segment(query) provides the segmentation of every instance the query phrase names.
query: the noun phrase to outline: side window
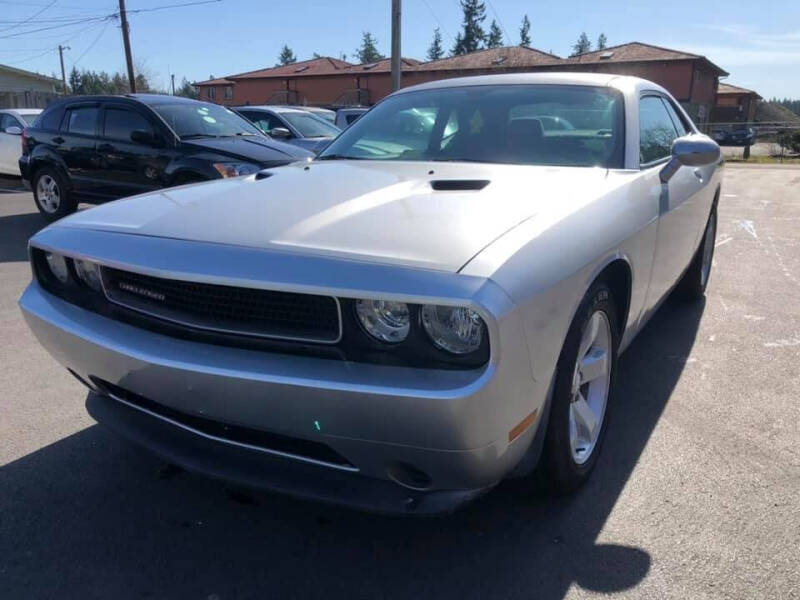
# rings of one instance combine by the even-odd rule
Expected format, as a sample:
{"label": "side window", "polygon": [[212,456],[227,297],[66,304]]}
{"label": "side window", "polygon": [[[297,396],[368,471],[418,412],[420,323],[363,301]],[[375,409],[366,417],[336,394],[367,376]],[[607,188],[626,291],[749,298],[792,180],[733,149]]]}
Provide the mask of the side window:
{"label": "side window", "polygon": [[14,126],[19,126],[19,123],[10,115],[6,114],[2,114],[0,117],[0,131],[5,132],[6,128]]}
{"label": "side window", "polygon": [[48,109],[39,115],[34,124],[36,128],[48,130],[58,130],[64,113],[64,108],[60,106]]}
{"label": "side window", "polygon": [[664,100],[664,102],[676,128],[679,137],[687,135],[690,131],[681,116],[674,107],[670,101]]}
{"label": "side window", "polygon": [[640,163],[645,164],[662,159],[670,155],[672,142],[677,138],[677,132],[666,108],[660,97],[654,96],[642,97],[639,104],[640,114]]}
{"label": "side window", "polygon": [[147,119],[135,111],[121,108],[107,108],[105,112],[104,137],[125,141],[131,141],[131,133],[135,130],[144,130],[153,134],[153,127]]}
{"label": "side window", "polygon": [[78,107],[69,109],[65,124],[64,129],[70,133],[94,136],[96,132],[96,124],[98,111],[97,107]]}
{"label": "side window", "polygon": [[259,129],[269,134],[274,128],[282,128],[287,129],[287,126],[275,116],[268,113],[259,112],[255,113],[245,114],[245,116],[255,123]]}

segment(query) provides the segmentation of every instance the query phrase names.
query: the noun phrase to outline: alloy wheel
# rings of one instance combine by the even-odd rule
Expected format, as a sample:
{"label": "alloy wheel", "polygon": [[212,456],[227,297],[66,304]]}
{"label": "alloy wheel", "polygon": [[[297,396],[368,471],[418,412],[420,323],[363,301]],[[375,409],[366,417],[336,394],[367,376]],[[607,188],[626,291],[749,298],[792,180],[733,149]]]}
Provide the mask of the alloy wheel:
{"label": "alloy wheel", "polygon": [[605,312],[598,310],[592,314],[583,333],[579,348],[578,357],[573,375],[572,392],[569,414],[569,436],[572,458],[576,464],[582,465],[589,459],[597,443],[603,423],[609,394],[612,354],[612,335],[609,321]]}
{"label": "alloy wheel", "polygon": [[61,196],[60,189],[57,182],[52,176],[45,174],[40,177],[37,184],[37,198],[41,206],[46,212],[51,214],[57,211],[61,202]]}

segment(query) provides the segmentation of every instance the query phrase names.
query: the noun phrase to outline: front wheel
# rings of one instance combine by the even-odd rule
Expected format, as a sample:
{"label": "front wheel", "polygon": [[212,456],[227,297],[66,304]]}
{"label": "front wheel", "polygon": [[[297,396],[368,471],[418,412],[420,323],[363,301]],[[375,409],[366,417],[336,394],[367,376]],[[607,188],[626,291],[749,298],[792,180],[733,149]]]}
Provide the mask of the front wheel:
{"label": "front wheel", "polygon": [[76,210],[77,205],[67,188],[63,179],[55,170],[49,167],[43,167],[36,171],[32,184],[35,203],[42,216],[47,220],[52,222],[70,214]]}
{"label": "front wheel", "polygon": [[595,465],[605,434],[617,360],[618,334],[617,315],[613,295],[606,283],[596,282],[586,294],[569,329],[558,363],[553,393],[551,412],[545,442],[542,467],[550,486],[556,493],[569,493],[579,488],[588,478]]}
{"label": "front wheel", "polygon": [[717,211],[715,206],[710,213],[701,243],[688,269],[679,283],[678,288],[681,295],[688,300],[698,300],[704,296],[710,276],[713,260],[717,223]]}

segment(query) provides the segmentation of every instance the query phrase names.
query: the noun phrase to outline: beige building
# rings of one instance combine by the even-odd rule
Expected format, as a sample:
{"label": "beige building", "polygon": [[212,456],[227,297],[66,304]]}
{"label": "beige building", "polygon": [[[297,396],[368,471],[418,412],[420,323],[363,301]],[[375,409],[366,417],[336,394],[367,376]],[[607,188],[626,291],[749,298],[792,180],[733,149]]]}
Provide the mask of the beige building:
{"label": "beige building", "polygon": [[51,101],[57,97],[57,85],[61,83],[58,79],[0,64],[0,108],[43,108]]}

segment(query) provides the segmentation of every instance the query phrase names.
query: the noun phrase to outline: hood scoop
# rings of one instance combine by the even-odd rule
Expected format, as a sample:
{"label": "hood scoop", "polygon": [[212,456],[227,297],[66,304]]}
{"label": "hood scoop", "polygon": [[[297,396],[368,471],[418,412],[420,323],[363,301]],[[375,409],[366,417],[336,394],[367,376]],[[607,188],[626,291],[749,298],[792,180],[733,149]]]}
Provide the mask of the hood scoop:
{"label": "hood scoop", "polygon": [[433,180],[429,183],[434,191],[479,191],[486,187],[491,182],[488,180],[476,180],[455,179],[451,180]]}

